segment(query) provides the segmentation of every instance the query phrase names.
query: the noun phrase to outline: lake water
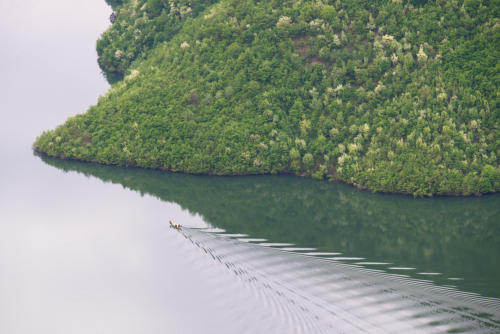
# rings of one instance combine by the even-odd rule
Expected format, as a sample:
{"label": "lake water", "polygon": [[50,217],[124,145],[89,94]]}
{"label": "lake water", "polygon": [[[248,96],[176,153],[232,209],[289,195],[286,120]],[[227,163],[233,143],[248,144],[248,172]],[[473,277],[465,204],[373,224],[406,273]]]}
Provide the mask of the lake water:
{"label": "lake water", "polygon": [[[205,177],[65,161],[34,155],[30,147],[38,133],[56,126],[72,115],[83,112],[109,89],[96,64],[95,41],[106,28],[111,11],[103,0],[81,1],[54,0],[50,2],[26,1],[0,3],[0,33],[4,38],[0,55],[1,90],[0,109],[0,294],[0,333],[296,333],[498,332],[500,328],[500,195],[469,198],[443,198],[421,199],[391,195],[370,194],[345,185],[287,176]],[[184,225],[182,232],[168,227],[169,219]]]}

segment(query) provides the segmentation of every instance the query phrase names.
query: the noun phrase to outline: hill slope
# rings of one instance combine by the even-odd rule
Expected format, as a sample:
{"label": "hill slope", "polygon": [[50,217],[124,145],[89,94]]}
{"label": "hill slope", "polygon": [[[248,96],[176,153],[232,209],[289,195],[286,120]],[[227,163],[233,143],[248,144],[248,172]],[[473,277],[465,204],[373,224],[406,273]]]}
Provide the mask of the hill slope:
{"label": "hill slope", "polygon": [[35,149],[56,157],[195,173],[234,175],[265,173],[293,173],[340,180],[376,191],[398,192],[417,195],[482,193],[500,190],[500,90],[500,0],[438,1],[367,1],[356,0],[315,2],[290,0],[257,1],[247,0],[193,1],[140,0],[115,2],[116,21],[97,43],[99,63],[109,78],[118,78],[108,93],[84,114],[73,117],[56,129],[42,134],[34,144]]}

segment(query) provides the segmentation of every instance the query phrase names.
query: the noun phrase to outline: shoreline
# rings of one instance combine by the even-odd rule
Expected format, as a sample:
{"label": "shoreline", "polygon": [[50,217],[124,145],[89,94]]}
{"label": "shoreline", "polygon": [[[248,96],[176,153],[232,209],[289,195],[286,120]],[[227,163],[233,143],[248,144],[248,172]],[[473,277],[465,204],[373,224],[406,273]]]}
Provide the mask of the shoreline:
{"label": "shoreline", "polygon": [[182,171],[174,171],[161,167],[154,168],[144,167],[132,164],[112,164],[102,163],[96,160],[91,161],[80,159],[56,156],[52,156],[40,150],[33,146],[32,148],[34,155],[47,157],[64,161],[72,161],[82,163],[96,164],[103,166],[117,167],[134,168],[148,170],[153,170],[170,173],[179,174],[183,174],[197,176],[222,177],[230,178],[235,177],[284,175],[310,179],[320,182],[335,182],[347,185],[355,189],[381,195],[393,195],[400,196],[423,199],[438,198],[466,198],[481,197],[487,195],[492,195],[500,193],[500,191],[484,193],[472,193],[468,195],[454,193],[442,195],[437,194],[417,196],[411,193],[380,191],[372,191],[369,187],[357,184],[350,183],[342,180],[327,177],[322,179],[318,179],[306,174],[296,174],[291,172],[287,172],[246,174],[233,174],[199,173],[194,173]]}

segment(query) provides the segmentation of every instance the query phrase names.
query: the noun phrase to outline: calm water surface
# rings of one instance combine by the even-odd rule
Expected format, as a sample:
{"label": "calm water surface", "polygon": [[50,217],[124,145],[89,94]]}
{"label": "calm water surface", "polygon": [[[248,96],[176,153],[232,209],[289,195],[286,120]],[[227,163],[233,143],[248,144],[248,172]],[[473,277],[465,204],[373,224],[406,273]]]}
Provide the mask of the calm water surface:
{"label": "calm water surface", "polygon": [[[193,176],[65,161],[34,155],[30,145],[41,131],[55,127],[71,115],[85,111],[108,87],[96,65],[95,40],[107,28],[110,11],[103,0],[81,1],[44,1],[0,2],[0,32],[4,38],[0,55],[1,91],[0,116],[0,333],[296,333],[483,332],[499,332],[500,320],[500,197],[415,199],[407,197],[372,194],[343,185],[285,176],[270,176],[231,178]],[[182,232],[168,228],[169,218],[184,225]]]}
{"label": "calm water surface", "polygon": [[75,172],[110,183],[118,184],[142,194],[148,194],[168,203],[176,203],[193,214],[198,215],[209,225],[222,229],[229,234],[244,234],[267,246],[277,246],[288,250],[306,252],[319,256],[375,268],[457,286],[466,291],[476,292],[486,296],[500,297],[500,269],[498,255],[500,251],[500,198],[496,195],[468,198],[447,198],[417,199],[403,196],[374,194],[358,190],[346,185],[287,176],[211,177],[177,174],[133,168],[111,167],[88,163],[81,163],[41,157],[43,161],[65,172]]}

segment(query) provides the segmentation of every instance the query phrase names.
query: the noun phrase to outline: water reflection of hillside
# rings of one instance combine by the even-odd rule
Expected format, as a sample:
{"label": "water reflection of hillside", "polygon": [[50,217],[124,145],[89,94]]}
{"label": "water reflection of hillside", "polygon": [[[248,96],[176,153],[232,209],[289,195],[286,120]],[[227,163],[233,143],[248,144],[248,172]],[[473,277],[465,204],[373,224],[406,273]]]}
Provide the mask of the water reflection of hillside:
{"label": "water reflection of hillside", "polygon": [[462,288],[491,296],[500,297],[500,265],[497,256],[500,252],[500,197],[496,195],[477,198],[451,198],[417,199],[399,196],[374,194],[354,189],[345,185],[286,176],[218,177],[209,177],[167,173],[141,169],[110,167],[93,164],[64,161],[43,157],[43,161],[64,171],[75,171],[145,193],[153,195],[165,201],[175,202],[192,212],[201,214],[207,222],[233,233],[242,233],[276,242],[291,242],[301,246],[312,246],[321,250],[337,251],[350,256],[361,256],[373,261],[382,261],[415,267],[419,270],[443,273],[434,279],[446,282],[447,277],[459,277],[465,280],[458,283]]}

